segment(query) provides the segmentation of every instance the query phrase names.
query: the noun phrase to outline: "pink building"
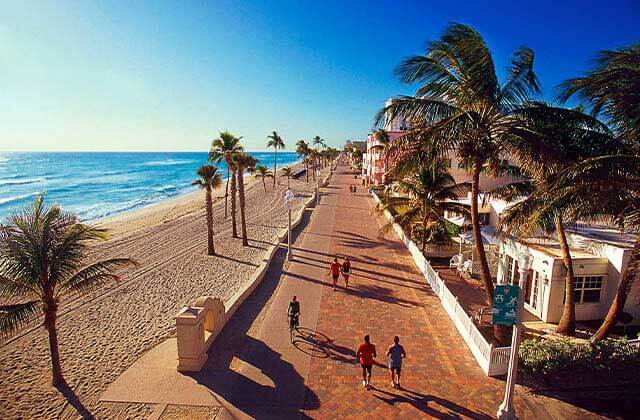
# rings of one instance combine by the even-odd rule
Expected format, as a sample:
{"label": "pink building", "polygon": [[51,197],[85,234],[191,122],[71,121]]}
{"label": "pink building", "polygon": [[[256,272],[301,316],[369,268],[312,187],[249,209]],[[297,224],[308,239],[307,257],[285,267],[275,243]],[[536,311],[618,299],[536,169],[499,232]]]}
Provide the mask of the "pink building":
{"label": "pink building", "polygon": [[[363,157],[363,176],[365,177],[365,181],[370,185],[380,185],[383,181],[383,175],[387,169],[385,165],[384,146],[375,134],[368,134],[366,152]],[[402,135],[405,131],[387,131],[390,141],[393,141]]]}

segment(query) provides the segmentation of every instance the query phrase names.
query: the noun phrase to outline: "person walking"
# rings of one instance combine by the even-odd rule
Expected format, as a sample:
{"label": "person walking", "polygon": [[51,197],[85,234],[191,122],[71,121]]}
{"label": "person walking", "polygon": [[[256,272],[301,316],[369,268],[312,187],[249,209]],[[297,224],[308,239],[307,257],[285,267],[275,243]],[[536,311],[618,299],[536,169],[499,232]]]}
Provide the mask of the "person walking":
{"label": "person walking", "polygon": [[328,274],[331,274],[333,283],[333,288],[334,292],[336,290],[337,282],[341,272],[341,265],[338,261],[338,258],[334,258],[333,262],[330,266]]}
{"label": "person walking", "polygon": [[389,367],[391,379],[391,386],[394,388],[400,389],[400,377],[403,359],[406,358],[406,354],[405,350],[403,346],[399,344],[399,337],[395,336],[393,340],[395,342],[387,350],[386,354],[390,359],[389,363]]}
{"label": "person walking", "polygon": [[359,360],[362,370],[363,386],[369,391],[371,387],[370,383],[371,379],[373,362],[377,355],[375,345],[371,344],[369,335],[364,335],[364,342],[359,345],[356,352],[356,356]]}
{"label": "person walking", "polygon": [[348,284],[351,271],[351,263],[349,257],[345,257],[344,261],[343,261],[341,269],[343,278],[344,278],[345,284],[345,288],[348,288]]}

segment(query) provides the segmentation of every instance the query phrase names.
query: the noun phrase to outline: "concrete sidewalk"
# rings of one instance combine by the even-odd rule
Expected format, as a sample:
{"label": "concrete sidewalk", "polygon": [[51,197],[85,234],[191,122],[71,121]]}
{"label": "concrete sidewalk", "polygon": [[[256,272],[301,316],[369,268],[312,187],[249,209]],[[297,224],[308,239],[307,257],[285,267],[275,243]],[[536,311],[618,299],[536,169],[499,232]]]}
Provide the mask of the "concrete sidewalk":
{"label": "concrete sidewalk", "polygon": [[[234,418],[426,418],[489,418],[495,415],[504,391],[504,381],[485,377],[448,317],[414,265],[409,253],[397,239],[381,235],[380,221],[372,211],[373,202],[346,166],[341,166],[329,187],[324,188],[319,207],[307,213],[295,243],[295,261],[287,263],[284,250],[278,252],[263,282],[227,324],[209,352],[209,360],[203,370],[192,378],[209,391],[213,400],[225,408],[223,416]],[[524,397],[517,390],[516,407],[521,418],[589,418],[595,415],[557,400],[530,396]],[[374,368],[371,392],[361,386],[361,370],[355,359],[355,349],[365,334],[370,334],[379,354]],[[384,353],[396,334],[409,353],[402,370],[402,391],[391,388]],[[353,271],[349,287],[332,291],[330,278],[326,275],[329,263],[336,256],[351,256]],[[300,299],[302,312],[300,333],[293,344],[289,341],[286,314],[288,302],[294,293]],[[358,194],[349,193],[350,184],[358,185]]]}

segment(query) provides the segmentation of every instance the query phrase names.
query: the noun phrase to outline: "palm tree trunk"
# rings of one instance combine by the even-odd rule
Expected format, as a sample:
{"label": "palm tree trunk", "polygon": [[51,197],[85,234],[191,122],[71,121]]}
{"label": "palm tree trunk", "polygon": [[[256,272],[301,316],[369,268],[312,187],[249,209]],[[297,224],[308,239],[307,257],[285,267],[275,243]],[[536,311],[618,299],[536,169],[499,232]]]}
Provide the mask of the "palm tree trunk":
{"label": "palm tree trunk", "polygon": [[266,184],[265,179],[266,178],[262,177],[263,186],[265,193],[267,192],[266,188]]}
{"label": "palm tree trunk", "polygon": [[489,301],[492,305],[493,301],[493,283],[484,248],[481,234],[481,230],[479,218],[478,200],[479,192],[479,177],[481,169],[481,162],[475,161],[472,168],[471,202],[471,218],[474,242],[475,242],[475,249],[480,265],[480,276]]}
{"label": "palm tree trunk", "polygon": [[242,236],[242,242],[243,246],[248,246],[247,230],[245,212],[245,196],[244,185],[243,170],[238,168],[237,173],[238,188],[240,207],[241,230]]}
{"label": "palm tree trunk", "polygon": [[211,187],[207,185],[206,192],[206,208],[207,228],[207,232],[208,238],[207,243],[208,255],[215,255],[214,243],[213,238],[213,224],[212,201],[212,196]]}
{"label": "palm tree trunk", "polygon": [[[482,166],[480,160],[475,160],[472,166],[471,197],[471,213],[472,231],[475,244],[475,252],[480,265],[480,275],[490,306],[493,306],[493,295],[494,289],[492,277],[490,272],[482,239],[481,230],[479,219],[478,199],[479,195],[479,178]],[[511,328],[508,326],[495,324],[493,328],[495,337],[499,344],[504,345],[508,344],[510,338]]]}
{"label": "palm tree trunk", "polygon": [[278,148],[276,145],[275,149],[274,158],[274,170],[273,175],[274,173],[273,182],[273,187],[274,189],[276,184],[277,166],[277,154]]}
{"label": "palm tree trunk", "polygon": [[309,180],[309,167],[307,159],[305,157],[305,165],[306,179],[307,184]]}
{"label": "palm tree trunk", "polygon": [[570,250],[562,223],[561,217],[557,216],[555,221],[556,225],[556,230],[562,255],[564,265],[566,270],[565,281],[565,299],[562,316],[557,327],[556,332],[570,336],[575,336],[575,312],[574,289],[574,272],[572,262],[572,258],[570,254]]}
{"label": "palm tree trunk", "polygon": [[629,262],[622,278],[616,292],[616,295],[602,324],[591,339],[592,344],[607,338],[612,328],[616,325],[619,316],[622,312],[624,308],[628,294],[638,273],[636,266],[640,260],[640,235],[638,235],[635,242]]}
{"label": "palm tree trunk", "polygon": [[291,188],[290,187],[290,176],[287,176],[287,189]]}
{"label": "palm tree trunk", "polygon": [[66,382],[63,376],[60,359],[58,344],[56,324],[57,314],[57,306],[53,301],[47,305],[47,309],[45,312],[44,326],[48,333],[50,351],[52,366],[52,385],[57,386],[66,385]]}
{"label": "palm tree trunk", "polygon": [[232,229],[232,237],[236,238],[238,237],[236,217],[236,195],[237,187],[236,182],[235,169],[232,173],[231,182],[231,207]]}
{"label": "palm tree trunk", "polygon": [[229,189],[230,175],[230,171],[229,164],[227,161],[227,179],[225,191],[225,197],[224,216],[225,220],[226,220],[228,215],[227,212],[227,205]]}

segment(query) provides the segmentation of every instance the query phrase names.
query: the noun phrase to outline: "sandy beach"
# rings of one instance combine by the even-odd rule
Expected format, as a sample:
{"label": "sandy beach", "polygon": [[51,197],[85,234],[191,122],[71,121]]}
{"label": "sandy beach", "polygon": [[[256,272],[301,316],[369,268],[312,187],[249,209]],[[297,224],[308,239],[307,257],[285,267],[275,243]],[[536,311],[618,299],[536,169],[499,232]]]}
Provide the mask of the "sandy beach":
{"label": "sandy beach", "polygon": [[[120,282],[111,284],[87,297],[68,299],[62,303],[59,315],[59,339],[63,370],[69,384],[85,407],[97,418],[145,418],[152,412],[152,407],[101,403],[97,400],[107,386],[144,353],[175,333],[173,317],[181,307],[192,302],[201,295],[217,296],[225,300],[232,296],[252,274],[268,248],[286,225],[287,220],[283,193],[286,188],[286,178],[278,177],[275,190],[268,179],[266,194],[260,180],[246,178],[247,218],[250,246],[242,247],[240,239],[231,239],[231,219],[224,220],[224,189],[215,191],[214,218],[216,257],[206,256],[206,227],[203,192],[197,192],[132,212],[101,220],[97,223],[110,229],[111,239],[92,248],[91,259],[120,256],[131,257],[139,261],[141,267],[124,273]],[[50,359],[46,332],[39,324],[21,331],[0,346],[0,418],[78,418],[77,412],[61,394],[51,386]],[[315,186],[311,179],[308,184],[304,178],[291,181],[291,187],[299,198],[295,203],[294,214],[301,212],[303,203],[311,194]]]}

